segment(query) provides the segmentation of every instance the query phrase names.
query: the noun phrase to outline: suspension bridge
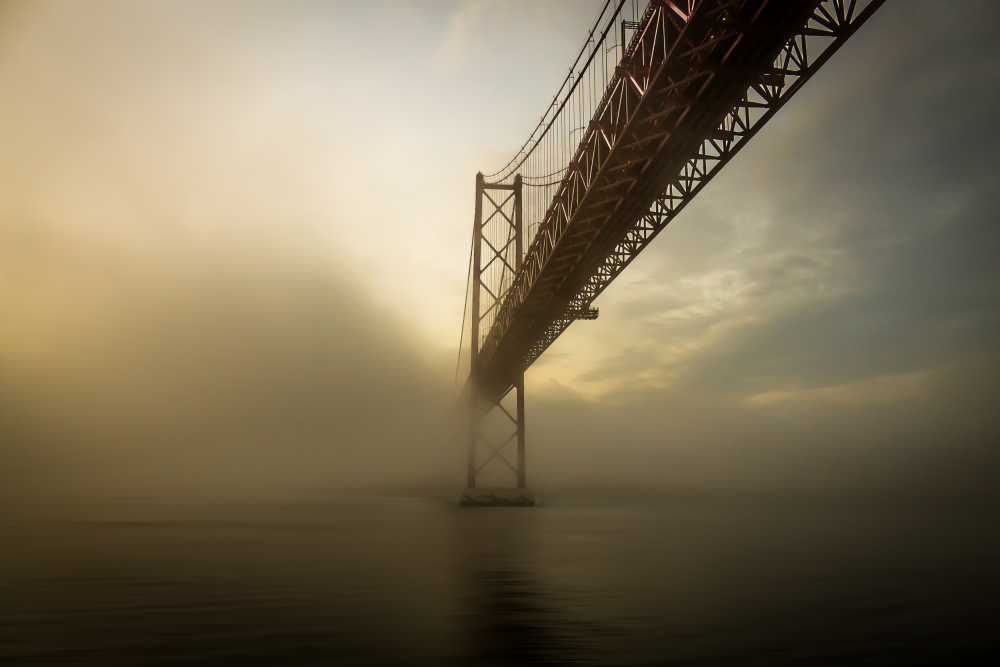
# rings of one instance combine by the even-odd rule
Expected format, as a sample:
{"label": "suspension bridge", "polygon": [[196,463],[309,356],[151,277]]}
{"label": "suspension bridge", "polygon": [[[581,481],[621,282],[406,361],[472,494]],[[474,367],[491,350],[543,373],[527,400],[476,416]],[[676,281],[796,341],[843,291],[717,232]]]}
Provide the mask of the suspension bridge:
{"label": "suspension bridge", "polygon": [[[468,474],[463,504],[534,504],[525,482],[524,372],[573,321],[597,319],[596,298],[882,4],[884,0],[606,0],[562,84],[527,140],[508,163],[492,175],[476,174],[475,210],[466,303],[470,332],[470,372],[461,397],[470,412]],[[488,465],[508,469],[509,489],[476,487]],[[516,456],[513,463],[505,454],[515,442]]]}

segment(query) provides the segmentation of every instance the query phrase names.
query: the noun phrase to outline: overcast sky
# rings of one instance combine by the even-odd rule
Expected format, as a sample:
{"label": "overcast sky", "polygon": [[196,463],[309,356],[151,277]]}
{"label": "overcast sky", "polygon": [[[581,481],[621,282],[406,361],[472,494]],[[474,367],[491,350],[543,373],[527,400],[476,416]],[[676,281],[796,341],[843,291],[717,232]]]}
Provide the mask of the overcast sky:
{"label": "overcast sky", "polygon": [[[461,488],[465,451],[449,425],[476,172],[496,170],[519,147],[560,83],[598,7],[596,2],[8,2],[0,8],[0,495],[20,497],[241,494]],[[526,374],[529,484],[542,494],[594,489],[621,492],[916,492],[932,497],[990,492],[1000,459],[992,440],[1000,441],[1000,130],[1000,9],[994,2],[888,2],[598,300],[600,320],[576,323]]]}

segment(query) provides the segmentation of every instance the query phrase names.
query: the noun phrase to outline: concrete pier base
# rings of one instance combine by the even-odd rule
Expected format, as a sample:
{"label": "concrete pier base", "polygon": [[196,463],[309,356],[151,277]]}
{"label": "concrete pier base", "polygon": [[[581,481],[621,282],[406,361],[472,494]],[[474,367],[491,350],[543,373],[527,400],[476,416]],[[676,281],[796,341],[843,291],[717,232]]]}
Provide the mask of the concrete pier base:
{"label": "concrete pier base", "polygon": [[533,492],[525,488],[477,488],[467,488],[461,497],[460,502],[461,507],[530,507],[535,506],[535,497]]}

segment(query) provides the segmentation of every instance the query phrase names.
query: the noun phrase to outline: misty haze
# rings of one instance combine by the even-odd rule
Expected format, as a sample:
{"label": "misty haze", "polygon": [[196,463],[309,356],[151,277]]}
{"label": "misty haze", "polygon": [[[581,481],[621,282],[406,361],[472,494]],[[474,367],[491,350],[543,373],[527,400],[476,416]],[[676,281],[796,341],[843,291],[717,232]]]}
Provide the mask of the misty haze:
{"label": "misty haze", "polygon": [[[616,63],[655,20],[682,30],[711,19],[717,1],[635,3],[598,0],[253,2],[5,0],[0,7],[0,656],[2,664],[616,664],[989,664],[1000,655],[1000,491],[1000,221],[1000,6],[984,0],[885,2],[598,297],[525,371],[519,357],[495,373],[505,390],[523,369],[523,467],[535,507],[459,507],[470,487],[518,487],[517,436],[493,460],[482,442],[470,467],[470,392],[506,358],[487,356],[496,313],[472,300],[472,241],[479,172],[498,172],[512,193],[515,171],[502,169],[565,93],[601,100],[606,81],[647,80]],[[556,224],[542,219],[580,164],[572,149],[613,131],[581,102],[582,113],[555,117],[544,145],[524,160],[522,261]],[[511,425],[495,409],[479,424],[503,441]],[[720,11],[745,12],[768,3],[743,0]],[[584,69],[588,48],[610,62]],[[513,393],[502,403],[516,422]]]}

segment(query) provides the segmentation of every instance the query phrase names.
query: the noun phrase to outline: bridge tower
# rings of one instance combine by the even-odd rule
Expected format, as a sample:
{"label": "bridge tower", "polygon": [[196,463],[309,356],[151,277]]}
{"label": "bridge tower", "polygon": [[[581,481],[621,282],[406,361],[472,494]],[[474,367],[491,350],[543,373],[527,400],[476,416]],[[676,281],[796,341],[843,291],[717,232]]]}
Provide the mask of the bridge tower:
{"label": "bridge tower", "polygon": [[[481,390],[479,354],[484,333],[488,332],[522,266],[524,254],[522,179],[518,174],[510,184],[487,183],[481,172],[476,175],[476,193],[473,237],[471,327],[471,365],[468,388],[470,424],[467,487],[461,501],[464,506],[486,506],[497,505],[534,506],[534,495],[526,488],[525,455],[524,370],[518,366],[510,378],[507,390],[494,399]],[[481,473],[500,466],[504,467],[512,484],[480,486]],[[505,454],[511,443],[516,443],[516,463],[512,463]],[[516,394],[513,404],[509,399],[512,393]]]}

